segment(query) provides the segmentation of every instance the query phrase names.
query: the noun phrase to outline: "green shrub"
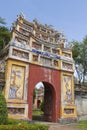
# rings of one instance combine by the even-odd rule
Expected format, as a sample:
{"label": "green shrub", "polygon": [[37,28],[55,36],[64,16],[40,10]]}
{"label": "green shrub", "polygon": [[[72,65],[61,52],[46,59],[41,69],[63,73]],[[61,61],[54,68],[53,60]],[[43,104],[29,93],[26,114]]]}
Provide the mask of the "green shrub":
{"label": "green shrub", "polygon": [[8,124],[9,124],[13,125],[22,123],[24,121],[14,119],[8,118]]}
{"label": "green shrub", "polygon": [[44,101],[40,103],[41,112],[42,110],[44,113]]}
{"label": "green shrub", "polygon": [[8,124],[6,125],[0,125],[0,130],[48,130],[49,126],[42,124],[32,124],[27,121],[20,120],[12,119],[8,119]]}
{"label": "green shrub", "polygon": [[16,125],[0,125],[0,130],[48,130],[49,127],[45,125],[41,124],[33,124],[23,123],[23,122]]}
{"label": "green shrub", "polygon": [[0,91],[0,125],[3,124],[7,124],[8,114],[7,115],[7,110],[6,101],[4,96]]}
{"label": "green shrub", "polygon": [[76,126],[78,128],[82,129],[83,130],[87,130],[87,120],[82,120],[84,121],[80,121]]}

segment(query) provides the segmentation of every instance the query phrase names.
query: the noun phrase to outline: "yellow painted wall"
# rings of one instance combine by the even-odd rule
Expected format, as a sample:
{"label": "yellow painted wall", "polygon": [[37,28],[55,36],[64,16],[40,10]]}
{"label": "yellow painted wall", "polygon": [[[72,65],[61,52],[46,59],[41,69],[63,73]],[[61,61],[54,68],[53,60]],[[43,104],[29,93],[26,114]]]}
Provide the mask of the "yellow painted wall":
{"label": "yellow painted wall", "polygon": [[77,117],[76,108],[74,101],[74,78],[73,73],[65,72],[61,72],[61,118],[64,118]]}
{"label": "yellow painted wall", "polygon": [[[27,82],[26,82],[28,75],[28,68],[29,70],[28,64],[20,61],[14,60],[9,59],[8,61],[7,59],[6,66],[6,71],[5,78],[6,80],[4,92],[6,98],[8,111],[8,116],[9,118],[24,119],[24,118],[28,119],[28,107],[27,100],[25,100],[24,95],[24,90],[25,88],[23,87],[26,87],[25,83],[25,81],[27,85]],[[11,90],[12,88],[10,87],[14,87],[15,89],[15,93],[13,92],[11,96]],[[24,111],[24,113],[23,111],[21,115],[21,109],[25,110]],[[15,109],[15,113],[14,111]]]}
{"label": "yellow painted wall", "polygon": [[19,114],[17,113],[11,114],[13,113],[8,113],[8,117],[10,118],[17,119],[26,119],[24,118],[28,119],[28,105],[26,104],[17,104],[11,103],[9,104],[8,102],[7,107],[10,108],[20,108],[18,109],[23,108],[24,108],[24,113],[20,114],[19,112]]}
{"label": "yellow painted wall", "polygon": [[[5,91],[5,95],[7,102],[25,102],[23,98],[24,94],[23,96],[24,93],[23,92],[24,87],[25,71],[27,72],[28,70],[27,71],[28,67],[27,69],[28,64],[26,63],[24,63],[20,61],[12,60],[8,60],[6,64],[6,75],[5,80],[6,78]],[[21,74],[18,75],[17,73],[15,74],[19,76],[16,76],[15,82],[16,86],[18,89],[16,95],[18,97],[12,98],[9,96],[10,92],[10,88],[13,83],[14,83],[15,71],[19,71],[20,69]],[[14,71],[12,74],[12,69]],[[22,78],[17,78],[20,77]]]}
{"label": "yellow painted wall", "polygon": [[[74,105],[68,105],[66,106],[61,106],[61,118],[76,118],[77,117],[76,106]],[[73,109],[73,113],[68,113],[66,114],[64,110],[65,109],[69,109],[71,112]]]}

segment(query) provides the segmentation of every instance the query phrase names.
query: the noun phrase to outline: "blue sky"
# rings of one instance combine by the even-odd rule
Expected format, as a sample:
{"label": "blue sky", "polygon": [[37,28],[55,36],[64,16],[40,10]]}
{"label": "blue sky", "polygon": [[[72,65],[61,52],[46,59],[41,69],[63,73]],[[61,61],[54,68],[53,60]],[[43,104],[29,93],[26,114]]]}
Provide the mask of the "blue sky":
{"label": "blue sky", "polygon": [[82,41],[82,40],[87,34],[87,0],[1,0],[0,3],[0,17],[5,18],[8,27],[11,27],[11,23],[14,21],[15,21],[17,15],[21,12],[23,12],[25,15],[27,20],[32,21],[33,21],[34,18],[37,18],[40,23],[44,24],[53,25],[53,28],[58,30],[62,30],[67,39],[68,43],[69,42],[73,40]]}

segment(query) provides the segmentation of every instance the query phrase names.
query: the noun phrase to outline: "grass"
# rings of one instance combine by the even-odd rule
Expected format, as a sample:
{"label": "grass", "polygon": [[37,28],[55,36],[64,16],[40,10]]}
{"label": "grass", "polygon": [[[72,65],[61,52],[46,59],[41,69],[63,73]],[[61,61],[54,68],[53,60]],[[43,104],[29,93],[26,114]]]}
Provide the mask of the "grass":
{"label": "grass", "polygon": [[39,110],[35,109],[37,110],[33,110],[32,115],[38,115],[39,116],[44,115],[44,112],[38,109]]}
{"label": "grass", "polygon": [[31,121],[31,123],[27,121],[18,120],[12,119],[8,119],[8,124],[4,125],[0,125],[0,130],[48,130],[49,127],[45,125],[41,124],[37,124],[33,123],[33,125]]}
{"label": "grass", "polygon": [[35,109],[37,110],[33,110],[32,114],[33,116],[33,120],[43,121],[44,119],[43,120],[44,116],[44,112],[40,110],[39,110]]}
{"label": "grass", "polygon": [[87,130],[87,120],[83,121],[80,121],[76,127],[81,129],[82,130]]}

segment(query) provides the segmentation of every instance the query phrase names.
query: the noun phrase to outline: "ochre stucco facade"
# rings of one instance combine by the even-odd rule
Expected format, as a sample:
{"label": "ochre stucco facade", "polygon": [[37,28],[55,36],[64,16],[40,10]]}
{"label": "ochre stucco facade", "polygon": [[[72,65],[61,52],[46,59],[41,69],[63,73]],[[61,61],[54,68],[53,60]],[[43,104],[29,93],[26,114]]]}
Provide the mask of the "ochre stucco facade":
{"label": "ochre stucco facade", "polygon": [[[9,117],[21,119],[20,118],[24,119],[22,118],[27,118],[28,116],[28,111],[27,96],[27,91],[26,84],[28,84],[28,79],[27,81],[28,75],[28,71],[29,69],[28,64],[24,63],[25,62],[20,62],[16,60],[9,59],[8,61],[7,59],[6,66],[6,72],[5,76],[6,80],[4,91],[5,97],[6,97],[6,101],[8,102],[7,106],[8,106]],[[16,115],[16,113],[17,112],[21,113],[20,115]],[[15,113],[15,114],[11,114],[14,113]],[[14,109],[11,109],[12,108]]]}

